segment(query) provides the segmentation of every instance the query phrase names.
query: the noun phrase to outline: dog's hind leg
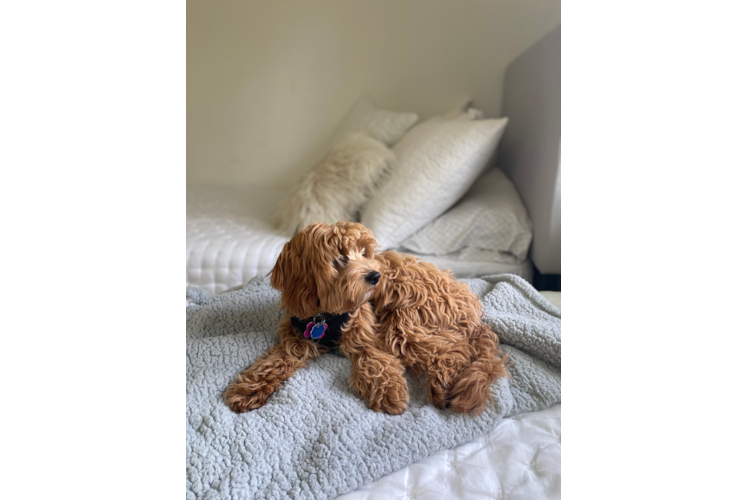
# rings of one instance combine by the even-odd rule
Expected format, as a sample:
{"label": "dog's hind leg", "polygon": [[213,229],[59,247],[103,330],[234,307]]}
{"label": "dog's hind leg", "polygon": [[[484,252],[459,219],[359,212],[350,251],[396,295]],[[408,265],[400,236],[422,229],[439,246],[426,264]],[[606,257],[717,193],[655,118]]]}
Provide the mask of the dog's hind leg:
{"label": "dog's hind leg", "polygon": [[262,407],[270,396],[279,388],[282,382],[286,380],[311,360],[326,352],[325,348],[317,346],[309,341],[305,340],[295,333],[289,316],[284,316],[279,325],[280,341],[250,367],[239,374],[236,382],[232,383],[223,395],[228,406],[237,413],[242,413]]}
{"label": "dog's hind leg", "polygon": [[392,313],[388,328],[383,335],[384,349],[393,355],[418,378],[425,373],[427,400],[440,410],[446,408],[448,403],[448,394],[459,373],[469,365],[471,358],[471,348],[463,334],[449,329],[430,331],[409,320],[412,313],[402,309]]}
{"label": "dog's hind leg", "polygon": [[426,367],[426,388],[427,400],[439,409],[445,409],[448,405],[448,394],[459,376],[470,364],[470,350],[467,342],[463,341],[451,345],[432,356],[428,356],[429,361]]}
{"label": "dog's hind leg", "polygon": [[483,410],[486,402],[490,395],[490,384],[499,377],[508,376],[508,357],[498,349],[498,338],[486,324],[481,324],[480,329],[468,339],[475,354],[468,367],[460,374],[449,392],[448,398],[451,408],[455,411],[463,413],[480,414]]}

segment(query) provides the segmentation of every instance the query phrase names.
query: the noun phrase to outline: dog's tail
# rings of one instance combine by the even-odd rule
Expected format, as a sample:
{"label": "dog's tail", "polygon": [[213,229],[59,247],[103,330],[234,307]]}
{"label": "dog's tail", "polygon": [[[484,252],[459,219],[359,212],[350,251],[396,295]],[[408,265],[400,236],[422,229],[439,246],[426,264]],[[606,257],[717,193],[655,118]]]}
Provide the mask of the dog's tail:
{"label": "dog's tail", "polygon": [[492,382],[500,377],[509,377],[508,367],[509,363],[508,356],[502,353],[498,348],[498,337],[487,324],[482,324],[480,330],[469,340],[474,354],[470,364],[459,376],[449,392],[448,400],[452,409],[458,412],[476,415],[482,412],[486,402],[491,396],[489,389]]}

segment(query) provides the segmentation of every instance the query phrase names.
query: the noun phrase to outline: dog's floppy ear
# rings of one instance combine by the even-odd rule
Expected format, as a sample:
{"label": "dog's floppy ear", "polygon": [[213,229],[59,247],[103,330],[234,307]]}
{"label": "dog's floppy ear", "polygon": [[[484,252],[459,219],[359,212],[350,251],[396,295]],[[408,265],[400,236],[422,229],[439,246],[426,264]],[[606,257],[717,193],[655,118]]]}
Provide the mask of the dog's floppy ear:
{"label": "dog's floppy ear", "polygon": [[289,267],[288,258],[289,248],[290,242],[287,242],[284,246],[274,266],[268,274],[271,276],[271,286],[277,290],[283,292],[287,279],[287,275],[290,271]]}
{"label": "dog's floppy ear", "polygon": [[318,312],[319,305],[320,283],[326,284],[325,278],[329,281],[330,266],[325,257],[315,245],[315,234],[325,230],[326,226],[318,224],[308,226],[293,237],[290,241],[286,243],[275,265],[271,271],[271,285],[281,292],[281,307],[297,317],[310,317]]}

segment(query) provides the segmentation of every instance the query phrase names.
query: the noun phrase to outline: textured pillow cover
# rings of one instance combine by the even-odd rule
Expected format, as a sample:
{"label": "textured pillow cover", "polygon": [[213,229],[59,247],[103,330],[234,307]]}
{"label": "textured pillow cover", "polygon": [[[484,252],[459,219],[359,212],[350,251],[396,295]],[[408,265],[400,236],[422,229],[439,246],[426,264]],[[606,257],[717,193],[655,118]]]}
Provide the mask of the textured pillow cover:
{"label": "textured pillow cover", "polygon": [[414,113],[403,113],[385,110],[376,105],[368,93],[364,92],[345,117],[335,134],[332,145],[336,144],[344,136],[349,133],[363,131],[367,132],[375,138],[390,147],[399,141],[403,136],[415,123],[418,119],[418,115]]}
{"label": "textured pillow cover", "polygon": [[280,206],[273,219],[275,226],[288,235],[293,234],[307,225],[316,222],[332,223],[340,221],[356,221],[360,209],[373,193],[377,183],[394,162],[395,158],[393,152],[382,143],[363,131],[347,135],[331,149],[325,157],[308,171]]}
{"label": "textured pillow cover", "polygon": [[466,259],[470,255],[483,255],[487,252],[508,252],[522,262],[526,259],[532,236],[532,225],[526,209],[516,189],[510,179],[499,168],[493,168],[480,177],[461,200],[445,213],[418,231],[404,242],[402,246],[407,250],[423,254],[444,255],[460,251]]}
{"label": "textured pillow cover", "polygon": [[434,120],[421,123],[409,131],[393,149],[397,157],[397,165],[382,183],[361,214],[361,222],[373,232],[381,248],[395,248],[415,232],[439,216],[463,196],[480,174],[484,172],[507,124],[507,118],[482,120]]}

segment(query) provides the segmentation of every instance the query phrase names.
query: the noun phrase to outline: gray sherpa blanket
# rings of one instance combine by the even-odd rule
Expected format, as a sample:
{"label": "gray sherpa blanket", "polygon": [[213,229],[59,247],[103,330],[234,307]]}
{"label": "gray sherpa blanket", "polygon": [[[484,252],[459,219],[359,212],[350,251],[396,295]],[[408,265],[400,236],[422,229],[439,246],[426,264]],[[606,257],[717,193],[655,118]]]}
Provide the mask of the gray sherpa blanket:
{"label": "gray sherpa blanket", "polygon": [[187,365],[186,369],[187,471],[187,499],[258,499],[263,498],[324,499],[345,493],[443,449],[455,447],[492,430],[502,417],[543,409],[561,401],[561,349],[560,312],[525,281],[511,274],[466,281],[485,307],[485,319],[500,336],[503,350],[510,356],[512,380],[497,381],[492,388],[493,401],[478,418],[437,409],[427,403],[421,381],[407,374],[411,405],[401,417],[374,412],[349,388],[350,361],[342,356],[327,353],[288,379],[262,408],[242,415],[231,412],[220,396],[236,376],[274,343],[276,326],[283,314],[278,310],[279,293],[272,289],[267,278],[255,278],[242,288],[214,296],[197,288],[187,288]]}

